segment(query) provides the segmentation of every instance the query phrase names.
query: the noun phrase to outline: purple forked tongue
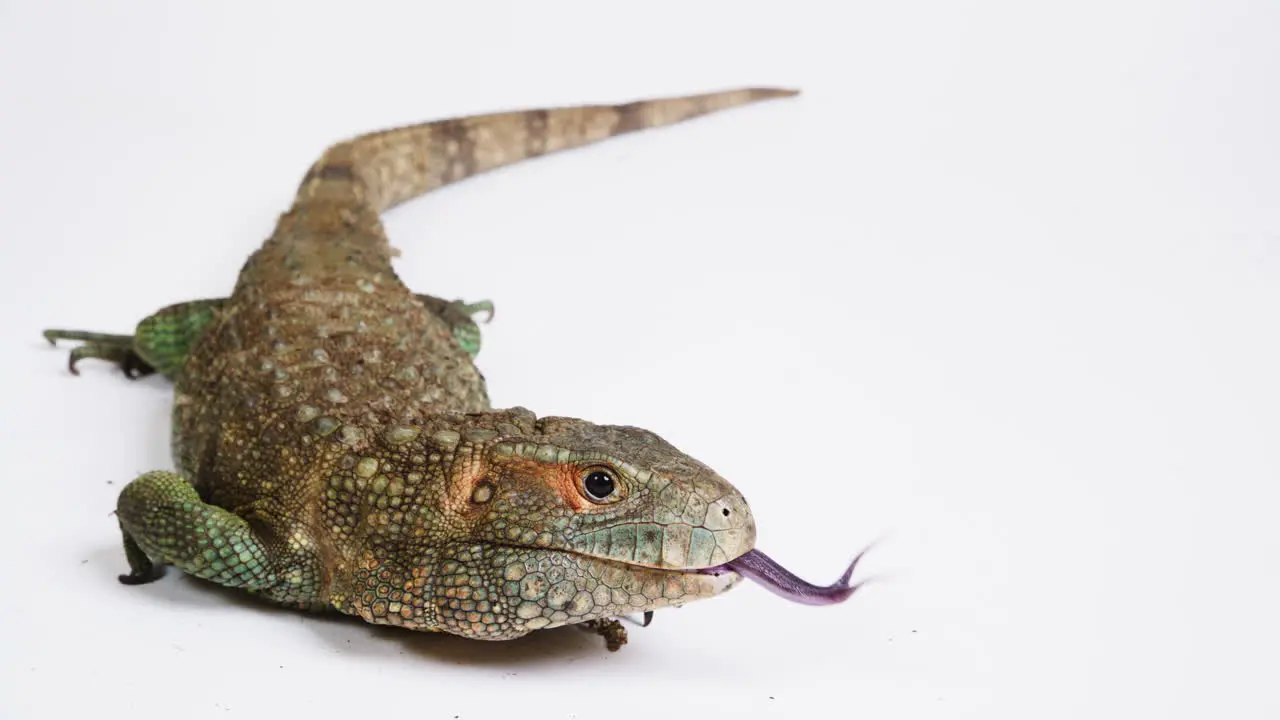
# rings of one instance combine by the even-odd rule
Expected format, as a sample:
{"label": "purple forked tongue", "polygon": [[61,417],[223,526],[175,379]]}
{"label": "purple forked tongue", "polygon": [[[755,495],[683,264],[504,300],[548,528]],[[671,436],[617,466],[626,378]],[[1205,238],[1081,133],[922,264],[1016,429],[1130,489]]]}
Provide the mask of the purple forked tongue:
{"label": "purple forked tongue", "polygon": [[699,572],[710,574],[718,574],[727,570],[736,572],[761,584],[774,593],[795,602],[811,605],[824,605],[840,603],[846,600],[860,587],[861,583],[851,585],[849,581],[862,553],[855,557],[841,577],[834,583],[824,587],[811,584],[798,577],[758,550],[752,550],[722,565],[704,569]]}

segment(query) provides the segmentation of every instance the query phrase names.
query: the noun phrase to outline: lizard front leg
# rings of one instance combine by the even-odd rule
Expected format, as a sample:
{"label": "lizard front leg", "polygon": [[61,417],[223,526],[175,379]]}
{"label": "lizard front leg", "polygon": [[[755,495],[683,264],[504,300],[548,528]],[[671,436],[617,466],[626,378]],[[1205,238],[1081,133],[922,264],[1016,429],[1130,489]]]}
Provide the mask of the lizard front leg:
{"label": "lizard front leg", "polygon": [[225,509],[204,503],[191,485],[175,472],[157,471],[145,473],[126,486],[119,496],[117,511],[131,572],[119,579],[128,585],[149,582],[161,576],[156,564],[172,564],[184,572],[225,586],[244,589],[283,603],[312,607],[320,604],[323,593],[321,563],[309,535],[301,529],[287,534],[273,530],[269,518],[250,515],[248,519]]}

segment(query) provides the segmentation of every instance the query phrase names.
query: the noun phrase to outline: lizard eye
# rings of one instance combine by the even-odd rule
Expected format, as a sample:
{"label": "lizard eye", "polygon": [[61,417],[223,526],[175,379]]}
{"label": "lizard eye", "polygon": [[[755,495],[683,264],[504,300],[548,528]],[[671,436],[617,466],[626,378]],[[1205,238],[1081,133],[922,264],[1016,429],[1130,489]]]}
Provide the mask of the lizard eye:
{"label": "lizard eye", "polygon": [[616,490],[616,481],[612,474],[607,470],[596,468],[587,471],[582,477],[582,486],[588,498],[596,502],[602,502],[614,495]]}

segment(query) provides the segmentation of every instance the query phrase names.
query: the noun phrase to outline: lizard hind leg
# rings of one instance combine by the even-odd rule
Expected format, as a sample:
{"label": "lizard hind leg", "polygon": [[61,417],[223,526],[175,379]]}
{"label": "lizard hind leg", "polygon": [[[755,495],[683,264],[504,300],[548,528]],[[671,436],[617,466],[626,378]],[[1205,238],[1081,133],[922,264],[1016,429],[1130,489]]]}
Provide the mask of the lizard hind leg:
{"label": "lizard hind leg", "polygon": [[218,311],[226,304],[227,298],[216,298],[191,301],[170,305],[143,319],[135,330],[135,347],[143,359],[167,377],[172,378],[179,372],[195,343],[217,316]]}
{"label": "lizard hind leg", "polygon": [[491,322],[494,314],[494,304],[489,300],[467,303],[461,300],[447,301],[430,295],[420,294],[415,297],[431,311],[447,323],[455,339],[463,349],[474,359],[481,349],[481,336],[479,326],[472,317],[477,314],[485,313],[484,323]]}
{"label": "lizard hind leg", "polygon": [[134,335],[120,335],[71,330],[52,329],[43,332],[45,339],[55,345],[58,340],[82,341],[82,345],[72,349],[69,360],[69,369],[74,374],[80,374],[76,367],[79,361],[86,358],[97,358],[118,364],[127,376],[134,379],[158,372],[171,378],[179,371],[195,341],[214,318],[226,299],[209,299],[180,303],[166,307],[139,322]]}
{"label": "lizard hind leg", "polygon": [[[43,331],[44,337],[54,346],[58,340],[82,341],[83,345],[72,349],[69,359],[69,370],[74,374],[79,375],[77,364],[84,358],[96,358],[116,363],[131,380],[158,372],[172,379],[180,370],[195,343],[226,302],[226,297],[185,302],[167,306],[139,322],[134,335],[118,335],[74,330],[52,329]],[[474,358],[481,348],[480,329],[472,317],[479,313],[486,313],[485,323],[492,320],[495,306],[487,300],[467,304],[461,300],[449,301],[427,295],[417,295],[417,299],[447,323],[455,338],[466,352]]]}
{"label": "lizard hind leg", "polygon": [[87,358],[101,359],[117,364],[127,376],[133,379],[154,373],[156,369],[141,358],[134,348],[134,337],[129,335],[118,335],[70,330],[52,329],[43,331],[43,336],[53,346],[59,340],[81,340],[84,344],[72,349],[69,355],[68,368],[72,374],[79,375],[77,365],[80,360]]}
{"label": "lizard hind leg", "polygon": [[126,584],[141,584],[159,578],[158,566],[169,563],[186,573],[228,587],[243,589],[282,603],[311,607],[316,605],[320,594],[321,575],[318,554],[300,532],[281,543],[264,523],[254,524],[247,518],[202,501],[193,487],[177,473],[153,470],[138,477],[122,490],[116,507],[131,572],[119,579]]}

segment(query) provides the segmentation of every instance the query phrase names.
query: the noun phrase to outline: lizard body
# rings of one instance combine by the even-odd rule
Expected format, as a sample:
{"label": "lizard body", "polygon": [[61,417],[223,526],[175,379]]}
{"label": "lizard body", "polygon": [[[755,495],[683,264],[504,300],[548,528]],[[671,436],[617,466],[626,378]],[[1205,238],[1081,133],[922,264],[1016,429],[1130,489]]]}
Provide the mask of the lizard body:
{"label": "lizard body", "polygon": [[541,628],[577,623],[597,626],[625,613],[644,612],[721,593],[746,575],[796,599],[833,603],[853,593],[848,573],[828,589],[806,585],[754,550],[755,526],[747,502],[729,482],[647,430],[538,416],[523,408],[493,410],[473,358],[480,341],[471,314],[493,308],[415,295],[397,277],[379,213],[433,189],[512,162],[793,92],[749,89],[632,103],[502,113],[450,119],[365,135],[330,147],[305,175],[290,210],[243,267],[231,296],[173,305],[142,321],[132,337],[52,330],[46,338],[83,340],[70,359],[97,357],[117,362],[131,374],[159,371],[175,382],[172,448],[178,471],[146,472],[121,491],[117,511],[131,572],[123,582],[149,582],[168,563],[196,576],[302,608],[333,608],[371,622],[486,639],[510,639]]}

